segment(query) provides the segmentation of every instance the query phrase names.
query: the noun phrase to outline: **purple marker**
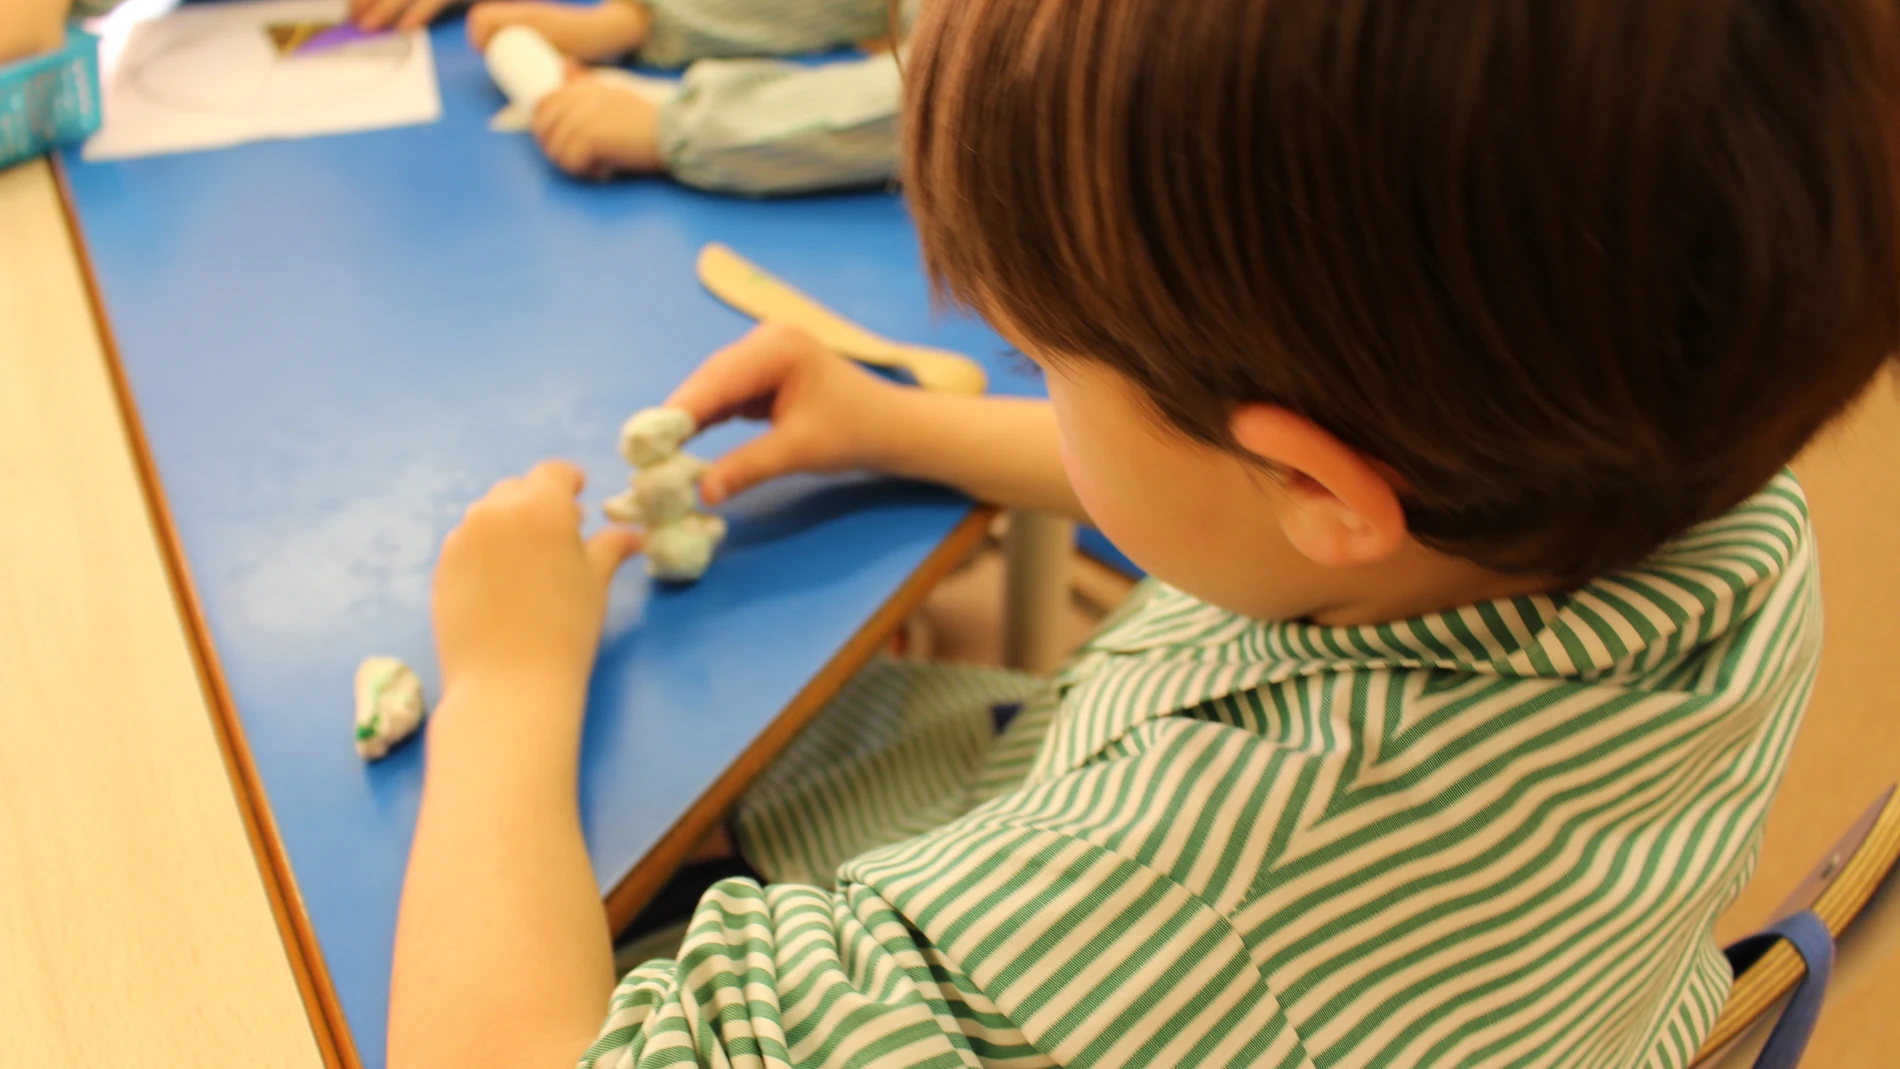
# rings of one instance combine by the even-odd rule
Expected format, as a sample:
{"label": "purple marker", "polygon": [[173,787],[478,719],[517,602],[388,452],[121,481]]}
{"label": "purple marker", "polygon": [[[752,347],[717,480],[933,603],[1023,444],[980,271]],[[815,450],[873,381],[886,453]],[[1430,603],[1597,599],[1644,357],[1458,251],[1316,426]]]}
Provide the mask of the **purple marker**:
{"label": "purple marker", "polygon": [[373,32],[365,31],[353,24],[346,22],[314,35],[294,50],[293,55],[307,55],[355,42],[384,36],[384,32]]}

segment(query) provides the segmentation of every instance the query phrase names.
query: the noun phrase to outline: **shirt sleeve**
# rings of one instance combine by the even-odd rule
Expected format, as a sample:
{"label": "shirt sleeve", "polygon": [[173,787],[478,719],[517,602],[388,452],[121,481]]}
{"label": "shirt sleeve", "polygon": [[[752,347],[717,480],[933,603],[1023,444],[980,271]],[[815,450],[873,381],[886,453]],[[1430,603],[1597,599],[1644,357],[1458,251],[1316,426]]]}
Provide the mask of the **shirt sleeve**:
{"label": "shirt sleeve", "polygon": [[[582,1069],[747,1065],[817,1069],[1044,1069],[1207,1069],[1238,1064],[1314,1069],[1303,1043],[1229,919],[1144,851],[1106,843],[1114,834],[1085,803],[1157,770],[1153,762],[1119,759],[1012,794],[930,833],[854,858],[839,871],[837,891],[803,885],[724,881],[703,897],[677,961],[654,961],[629,973],[614,992],[609,1018]],[[1148,806],[1117,811],[1153,816]]]}
{"label": "shirt sleeve", "polygon": [[889,8],[885,0],[643,0],[653,18],[644,41],[634,56],[643,63],[663,67],[679,67],[700,59],[792,55],[818,52],[889,36],[891,29]]}
{"label": "shirt sleeve", "polygon": [[678,93],[662,106],[659,122],[660,151],[667,170],[682,183],[715,191],[755,195],[786,194],[889,182],[897,170],[901,77],[895,58],[885,55],[813,68],[771,60],[703,61],[689,68]]}
{"label": "shirt sleeve", "polygon": [[631,971],[617,986],[600,1037],[579,1062],[582,1069],[655,1069],[680,1066],[969,1067],[996,1066],[1029,1069],[1055,1064],[1037,1052],[982,993],[876,893],[860,885],[833,892],[799,884],[762,887],[747,879],[719,883],[703,897],[677,961],[656,960]]}

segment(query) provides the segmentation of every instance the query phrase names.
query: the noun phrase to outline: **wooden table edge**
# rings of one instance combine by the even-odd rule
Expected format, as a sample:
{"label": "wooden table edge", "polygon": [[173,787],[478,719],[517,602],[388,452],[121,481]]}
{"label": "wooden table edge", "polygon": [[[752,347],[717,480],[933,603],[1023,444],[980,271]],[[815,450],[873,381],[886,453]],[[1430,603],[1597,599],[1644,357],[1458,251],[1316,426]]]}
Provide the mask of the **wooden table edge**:
{"label": "wooden table edge", "polygon": [[283,850],[224,677],[209,638],[200,603],[124,369],[74,203],[64,162],[54,155],[53,170],[63,216],[80,269],[122,425],[133,456],[146,507],[201,688],[211,709],[214,730],[269,901],[323,1061],[329,1069],[362,1069]]}
{"label": "wooden table edge", "polygon": [[[356,1043],[329,976],[313,926],[303,904],[216,652],[122,363],[74,203],[64,163],[55,156],[52,165],[63,216],[84,284],[120,417],[194,665],[270,905],[322,1057],[328,1069],[363,1069]],[[983,541],[996,510],[976,505],[670,829],[606,896],[605,907],[615,932],[621,930],[656,893],[761,772],[802,731],[941,580],[963,562]]]}
{"label": "wooden table edge", "polygon": [[751,784],[868,661],[940,581],[972,555],[986,537],[997,510],[978,505],[955,526],[912,573],[729,766],[712,785],[610,891],[605,899],[611,930],[619,934],[683,864],[695,846],[714,828]]}

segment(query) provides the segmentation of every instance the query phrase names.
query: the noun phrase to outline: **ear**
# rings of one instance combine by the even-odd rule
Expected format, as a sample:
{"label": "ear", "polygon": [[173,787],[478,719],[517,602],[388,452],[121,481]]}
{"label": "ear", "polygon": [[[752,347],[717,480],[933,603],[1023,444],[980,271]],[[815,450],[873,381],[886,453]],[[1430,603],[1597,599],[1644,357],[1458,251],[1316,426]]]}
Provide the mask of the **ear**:
{"label": "ear", "polygon": [[1329,567],[1368,565],[1388,559],[1399,550],[1409,536],[1394,481],[1377,466],[1312,421],[1278,406],[1248,403],[1235,409],[1230,427],[1238,444],[1282,473],[1292,506],[1281,516],[1282,529],[1295,548],[1317,564]]}

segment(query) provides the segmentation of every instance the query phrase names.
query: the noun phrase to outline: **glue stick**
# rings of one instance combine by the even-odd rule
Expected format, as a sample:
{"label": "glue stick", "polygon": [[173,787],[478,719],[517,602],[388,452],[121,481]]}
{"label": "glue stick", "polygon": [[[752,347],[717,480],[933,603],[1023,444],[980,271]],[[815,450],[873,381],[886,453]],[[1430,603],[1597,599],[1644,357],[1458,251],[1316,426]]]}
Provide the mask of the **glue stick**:
{"label": "glue stick", "polygon": [[485,52],[485,63],[491,77],[513,105],[531,112],[542,98],[559,88],[565,81],[567,63],[561,55],[539,32],[517,23],[503,28],[492,38]]}

